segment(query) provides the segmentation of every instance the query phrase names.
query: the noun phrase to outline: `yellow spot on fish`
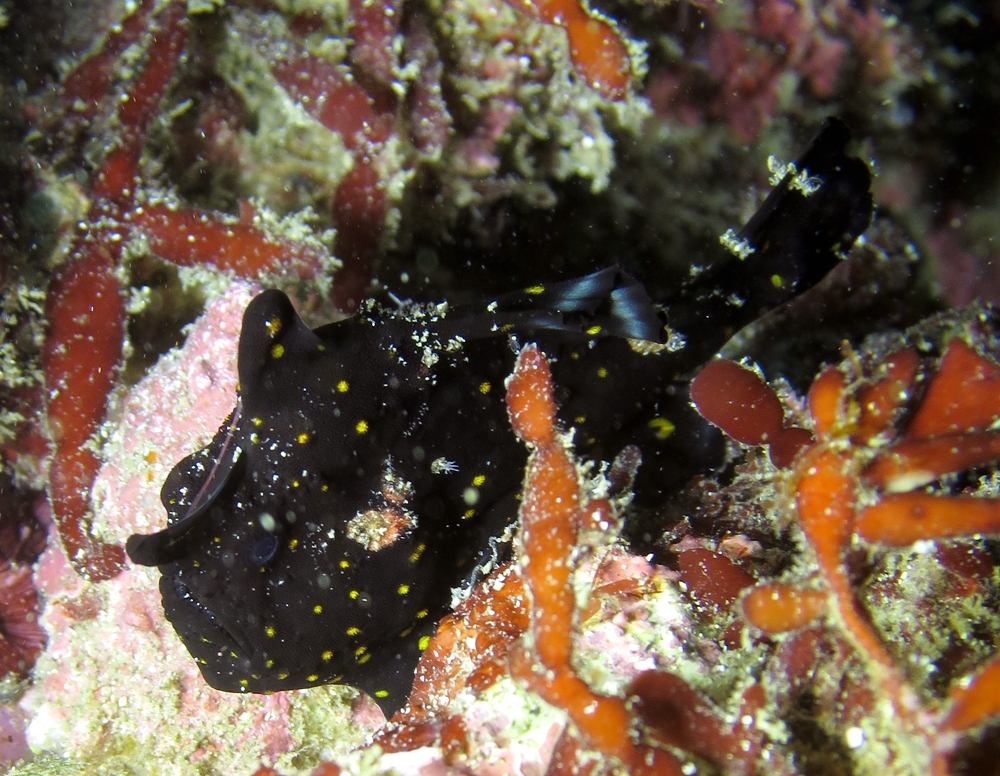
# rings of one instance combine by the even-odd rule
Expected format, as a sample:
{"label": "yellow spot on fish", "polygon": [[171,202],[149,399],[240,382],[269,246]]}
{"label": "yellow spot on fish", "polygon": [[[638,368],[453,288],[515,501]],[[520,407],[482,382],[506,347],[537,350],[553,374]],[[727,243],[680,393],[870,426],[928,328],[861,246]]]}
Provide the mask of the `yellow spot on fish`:
{"label": "yellow spot on fish", "polygon": [[586,421],[586,417],[583,415],[579,415],[574,418],[574,422],[580,424],[584,423]]}
{"label": "yellow spot on fish", "polygon": [[341,569],[345,569],[349,568],[350,564],[348,560],[344,559],[343,559],[339,562],[339,566]]}
{"label": "yellow spot on fish", "polygon": [[260,439],[258,434],[255,432],[251,432],[250,436],[250,440],[252,444],[259,444]]}
{"label": "yellow spot on fish", "polygon": [[274,627],[270,625],[266,627],[265,632],[268,637],[274,637],[276,632]]}
{"label": "yellow spot on fish", "polygon": [[601,326],[595,325],[587,329],[586,333],[591,336],[595,336],[601,332]]}
{"label": "yellow spot on fish", "polygon": [[409,585],[405,584],[401,584],[397,589],[397,593],[400,595],[407,595],[410,589]]}
{"label": "yellow spot on fish", "polygon": [[332,659],[333,654],[331,650],[327,650],[322,653],[321,657],[323,661],[328,661]]}
{"label": "yellow spot on fish", "polygon": [[276,359],[281,358],[284,353],[284,348],[282,344],[278,343],[273,345],[271,349],[271,356]]}
{"label": "yellow spot on fish", "polygon": [[289,550],[293,550],[297,548],[299,542],[298,539],[293,538],[289,540],[288,545]]}
{"label": "yellow spot on fish", "polygon": [[419,639],[418,644],[420,650],[423,651],[428,647],[430,639],[429,635],[424,635]]}
{"label": "yellow spot on fish", "polygon": [[355,590],[351,590],[349,593],[349,598],[350,596],[351,600],[355,600],[360,596],[359,591]]}
{"label": "yellow spot on fish", "polygon": [[283,680],[288,678],[289,674],[288,672],[281,672],[277,675],[279,680]]}
{"label": "yellow spot on fish", "polygon": [[479,392],[484,395],[489,393],[493,387],[489,381],[482,381],[479,386]]}
{"label": "yellow spot on fish", "polygon": [[535,285],[529,287],[525,289],[525,293],[532,295],[540,295],[545,291],[545,287],[542,285]]}
{"label": "yellow spot on fish", "polygon": [[241,687],[246,688],[248,685],[248,680],[244,679],[241,679],[240,682]]}
{"label": "yellow spot on fish", "polygon": [[314,614],[321,614],[323,610],[321,605],[317,604],[317,605],[313,607],[313,610]]}
{"label": "yellow spot on fish", "polygon": [[411,563],[415,563],[419,559],[426,548],[425,544],[421,543],[416,547],[414,551],[410,554],[409,559]]}
{"label": "yellow spot on fish", "polygon": [[363,420],[359,420],[355,427],[356,432],[363,435],[367,432],[369,427],[367,421]]}
{"label": "yellow spot on fish", "polygon": [[263,422],[262,418],[258,417],[253,417],[252,421],[255,426],[258,427],[262,426]]}
{"label": "yellow spot on fish", "polygon": [[777,274],[773,274],[770,279],[773,286],[780,289],[785,287],[786,282],[783,276]]}
{"label": "yellow spot on fish", "polygon": [[346,393],[349,389],[349,384],[347,380],[341,379],[336,385],[336,390],[341,393]]}
{"label": "yellow spot on fish", "polygon": [[366,664],[371,658],[371,653],[366,653],[358,659],[358,663],[362,665]]}
{"label": "yellow spot on fish", "polygon": [[598,377],[603,378],[607,377],[608,373],[608,370],[604,367],[599,367],[597,371],[597,373]]}
{"label": "yellow spot on fish", "polygon": [[319,675],[315,674],[311,674],[306,677],[307,682],[313,682],[317,681]]}
{"label": "yellow spot on fish", "polygon": [[465,511],[463,515],[464,518],[467,519],[471,518],[475,514],[475,510],[470,508]]}
{"label": "yellow spot on fish", "polygon": [[486,479],[485,475],[479,474],[474,477],[472,481],[475,487],[481,487],[484,483]]}
{"label": "yellow spot on fish", "polygon": [[346,630],[346,634],[353,637],[360,633],[360,629],[355,626],[351,626]]}
{"label": "yellow spot on fish", "polygon": [[388,697],[389,691],[382,689],[374,691],[377,698],[384,698]]}
{"label": "yellow spot on fish", "polygon": [[309,432],[302,431],[297,436],[297,442],[301,445],[305,444],[309,441],[310,437]]}
{"label": "yellow spot on fish", "polygon": [[428,610],[426,609],[420,609],[416,614],[417,619],[421,619],[425,618],[428,614]]}
{"label": "yellow spot on fish", "polygon": [[367,652],[367,646],[362,645],[355,649],[355,655],[359,657],[363,655]]}
{"label": "yellow spot on fish", "polygon": [[648,426],[652,429],[659,440],[663,440],[669,437],[675,430],[676,426],[668,419],[661,417],[656,417],[648,422]]}
{"label": "yellow spot on fish", "polygon": [[265,668],[269,668],[273,667],[273,663],[274,664],[272,659],[267,659],[265,662]]}

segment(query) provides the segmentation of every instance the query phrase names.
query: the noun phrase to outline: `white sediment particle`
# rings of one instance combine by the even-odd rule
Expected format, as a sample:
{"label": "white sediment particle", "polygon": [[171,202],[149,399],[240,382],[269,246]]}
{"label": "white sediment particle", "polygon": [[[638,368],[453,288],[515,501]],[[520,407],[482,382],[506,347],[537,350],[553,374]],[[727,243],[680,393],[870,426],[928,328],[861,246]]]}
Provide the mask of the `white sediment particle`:
{"label": "white sediment particle", "polygon": [[740,260],[744,260],[755,252],[755,248],[744,238],[740,238],[733,228],[729,228],[719,239],[720,243],[731,253],[738,257]]}
{"label": "white sediment particle", "polygon": [[770,155],[767,162],[771,175],[769,181],[772,186],[778,186],[786,176],[790,176],[789,188],[800,192],[805,196],[809,196],[819,190],[822,184],[822,179],[816,176],[810,176],[807,169],[799,171],[795,162],[783,163],[776,156]]}
{"label": "white sediment particle", "polygon": [[431,462],[430,467],[430,471],[435,474],[448,474],[458,472],[459,468],[456,463],[443,457],[440,457]]}

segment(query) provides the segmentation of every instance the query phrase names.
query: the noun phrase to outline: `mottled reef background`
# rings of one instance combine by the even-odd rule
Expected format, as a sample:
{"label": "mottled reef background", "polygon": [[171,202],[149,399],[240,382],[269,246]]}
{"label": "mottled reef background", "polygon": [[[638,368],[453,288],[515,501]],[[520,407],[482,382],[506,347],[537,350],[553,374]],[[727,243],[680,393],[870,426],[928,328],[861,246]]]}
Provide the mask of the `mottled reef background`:
{"label": "mottled reef background", "polygon": [[[918,410],[901,408],[871,445],[847,420],[824,437],[821,414],[803,398],[823,364],[840,364],[844,406],[891,378],[922,402],[954,337],[984,359],[969,368],[989,382],[1000,351],[991,305],[1000,301],[1000,2],[821,0],[561,0],[226,0],[76,2],[0,0],[0,671],[0,768],[25,758],[17,773],[251,773],[263,763],[285,773],[412,773],[603,772],[636,754],[595,745],[528,676],[508,676],[507,652],[530,626],[506,575],[449,620],[409,715],[372,745],[358,748],[382,721],[373,705],[340,687],[246,699],[209,692],[158,612],[155,571],[125,567],[120,542],[161,519],[158,486],[175,459],[204,443],[232,405],[234,349],[242,307],[263,284],[287,289],[313,326],[348,313],[369,293],[459,303],[620,263],[658,298],[710,263],[723,233],[745,222],[828,115],[840,116],[854,131],[853,152],[872,163],[877,214],[863,240],[823,283],[731,340],[724,355],[752,359],[777,390],[788,422],[805,425],[860,472]],[[894,550],[855,535],[842,566],[879,638],[893,646],[890,662],[836,618],[769,639],[745,624],[739,609],[752,583],[778,579],[820,587],[823,553],[789,504],[800,483],[754,447],[732,444],[726,470],[708,474],[624,529],[632,544],[590,538],[576,584],[595,596],[567,618],[582,655],[573,668],[601,698],[631,694],[635,730],[686,758],[683,773],[918,773],[995,774],[1000,732],[994,715],[963,728],[949,718],[950,686],[995,662],[1000,646],[1000,550],[995,529],[955,539],[930,530],[916,547]],[[1000,486],[995,457],[981,455],[964,468],[932,463],[934,494],[995,500]],[[952,429],[969,446],[996,432],[1000,409],[983,399],[983,418]],[[888,686],[897,665],[918,700],[899,730],[888,719],[909,696]],[[878,370],[909,345],[920,353],[909,382]],[[683,687],[634,684],[650,667],[683,679]],[[470,632],[482,639],[474,654],[455,657]],[[476,618],[502,604],[510,609],[485,628]]]}

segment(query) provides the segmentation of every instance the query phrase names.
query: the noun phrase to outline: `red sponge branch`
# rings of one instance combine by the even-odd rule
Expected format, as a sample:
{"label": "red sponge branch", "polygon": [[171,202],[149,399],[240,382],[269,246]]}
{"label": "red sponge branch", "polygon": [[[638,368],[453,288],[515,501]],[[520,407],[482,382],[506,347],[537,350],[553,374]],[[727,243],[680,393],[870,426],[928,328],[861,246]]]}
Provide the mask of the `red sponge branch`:
{"label": "red sponge branch", "polygon": [[47,414],[54,449],[49,471],[49,495],[60,537],[69,560],[79,572],[98,580],[113,577],[124,564],[124,552],[120,546],[97,543],[90,535],[90,488],[100,464],[93,451],[84,447],[104,418],[107,397],[117,378],[124,336],[125,308],[114,273],[121,244],[105,245],[99,233],[79,249],[77,254],[51,282],[47,299],[47,314],[51,326],[42,359],[49,390]]}
{"label": "red sponge branch", "polygon": [[197,210],[181,208],[175,209],[155,204],[134,210],[132,220],[145,236],[150,250],[157,255],[170,258],[172,262],[181,266],[211,265],[222,271],[232,271],[242,277],[253,278],[289,265],[291,255],[298,266],[300,277],[310,277],[322,263],[326,252],[317,245],[314,249],[307,243],[297,243],[293,246],[289,241],[269,236],[252,224],[237,222]]}
{"label": "red sponge branch", "polygon": [[538,21],[563,27],[567,31],[571,58],[575,69],[590,87],[607,99],[620,100],[626,96],[631,76],[631,67],[627,48],[621,35],[612,22],[585,9],[579,0],[505,0],[509,5]]}
{"label": "red sponge branch", "polygon": [[631,718],[623,700],[595,694],[570,666],[576,611],[572,579],[575,569],[574,554],[585,513],[595,508],[605,510],[610,507],[605,501],[584,504],[576,466],[557,434],[551,377],[548,362],[535,345],[525,346],[507,386],[507,401],[513,427],[520,438],[535,447],[529,460],[521,512],[522,571],[531,600],[531,648],[515,648],[510,655],[510,671],[548,702],[564,709],[591,747],[624,763],[631,773],[677,775],[682,772],[678,760],[663,750],[636,744],[631,737]]}
{"label": "red sponge branch", "polygon": [[[951,773],[950,757],[960,738],[1000,712],[1000,657],[995,656],[965,683],[957,682],[942,703],[924,703],[875,626],[855,588],[855,575],[848,555],[859,539],[883,549],[984,534],[1000,535],[1000,499],[951,493],[945,480],[934,493],[920,488],[950,475],[1000,459],[1000,435],[992,428],[1000,419],[1000,364],[982,355],[960,336],[951,338],[921,397],[916,389],[924,365],[916,348],[902,348],[867,368],[858,357],[839,367],[827,367],[817,376],[808,393],[808,407],[816,437],[808,441],[801,429],[784,428],[769,437],[776,441],[795,430],[799,440],[779,456],[788,472],[777,475],[794,505],[794,514],[819,567],[802,586],[774,581],[760,585],[743,598],[744,619],[767,634],[801,628],[826,611],[826,627],[850,644],[861,659],[877,699],[888,706],[898,731],[925,741],[929,772],[941,775]],[[767,388],[750,370],[722,360],[711,363],[693,382],[692,397],[702,415],[745,444],[766,440],[759,427],[774,427],[773,412],[766,407],[778,397],[746,399]],[[863,714],[873,706],[870,690],[859,695],[848,717]],[[913,416],[901,434],[898,426],[909,413]]]}

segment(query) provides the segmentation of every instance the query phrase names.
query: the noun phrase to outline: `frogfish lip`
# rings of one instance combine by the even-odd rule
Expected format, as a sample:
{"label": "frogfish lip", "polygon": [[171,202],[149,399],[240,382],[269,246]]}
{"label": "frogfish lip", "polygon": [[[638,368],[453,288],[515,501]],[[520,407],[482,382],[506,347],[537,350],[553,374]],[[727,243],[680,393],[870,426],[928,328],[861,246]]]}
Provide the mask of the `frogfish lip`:
{"label": "frogfish lip", "polygon": [[[200,598],[182,578],[179,571],[161,576],[160,587],[166,615],[188,649],[198,660],[199,667],[209,684],[218,689],[236,691],[242,689],[236,679],[236,673],[244,674],[243,666],[249,667],[254,651],[239,628],[232,627],[236,623],[228,623]],[[228,666],[232,674],[232,684],[227,683],[222,666]]]}

